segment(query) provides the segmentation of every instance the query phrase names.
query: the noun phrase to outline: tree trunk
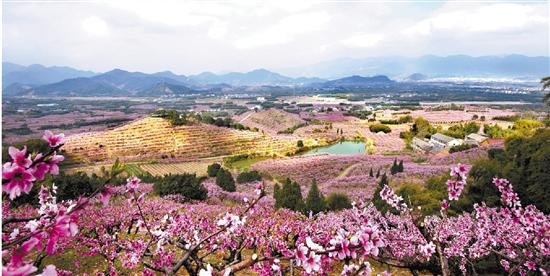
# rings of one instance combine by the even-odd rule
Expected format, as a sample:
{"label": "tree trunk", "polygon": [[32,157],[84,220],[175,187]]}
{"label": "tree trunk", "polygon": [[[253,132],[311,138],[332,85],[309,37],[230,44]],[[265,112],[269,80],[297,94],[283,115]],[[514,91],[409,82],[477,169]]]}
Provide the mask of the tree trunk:
{"label": "tree trunk", "polygon": [[443,276],[451,276],[448,264],[448,260],[445,257],[443,253],[443,251],[439,242],[436,242],[436,249],[439,256],[439,261],[441,269],[441,271]]}

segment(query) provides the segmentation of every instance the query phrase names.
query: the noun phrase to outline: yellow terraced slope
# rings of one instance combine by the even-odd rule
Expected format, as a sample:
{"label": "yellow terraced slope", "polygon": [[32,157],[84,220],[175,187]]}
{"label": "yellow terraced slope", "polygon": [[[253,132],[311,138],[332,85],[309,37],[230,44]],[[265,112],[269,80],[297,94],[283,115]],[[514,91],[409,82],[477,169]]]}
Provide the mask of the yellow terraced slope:
{"label": "yellow terraced slope", "polygon": [[291,138],[278,138],[256,132],[238,130],[201,124],[186,126],[180,126],[172,127],[169,121],[159,118],[147,117],[133,122],[115,129],[102,132],[96,132],[69,136],[64,148],[73,157],[87,161],[101,161],[119,158],[123,160],[143,160],[172,158],[185,159],[194,159],[215,156],[239,154],[278,155],[282,155],[295,150],[296,141]]}

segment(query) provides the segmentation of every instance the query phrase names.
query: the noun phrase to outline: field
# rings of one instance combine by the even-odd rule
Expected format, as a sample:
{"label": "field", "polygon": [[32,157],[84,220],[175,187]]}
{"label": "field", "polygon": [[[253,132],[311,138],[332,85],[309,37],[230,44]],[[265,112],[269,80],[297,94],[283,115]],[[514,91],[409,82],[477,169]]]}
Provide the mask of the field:
{"label": "field", "polygon": [[221,158],[209,158],[198,161],[194,161],[175,163],[164,163],[144,164],[138,165],[141,169],[155,176],[161,176],[169,174],[179,174],[188,173],[195,174],[199,176],[203,176],[206,175],[208,165],[210,165],[213,163],[221,163]]}

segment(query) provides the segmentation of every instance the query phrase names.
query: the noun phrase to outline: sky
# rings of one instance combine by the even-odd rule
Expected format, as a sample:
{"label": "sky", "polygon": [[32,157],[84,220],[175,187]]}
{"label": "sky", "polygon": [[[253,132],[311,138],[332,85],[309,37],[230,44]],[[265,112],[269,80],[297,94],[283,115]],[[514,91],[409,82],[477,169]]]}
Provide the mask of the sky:
{"label": "sky", "polygon": [[101,72],[117,68],[133,71],[154,72],[168,70],[181,74],[194,74],[205,71],[219,72],[236,71],[247,71],[258,68],[279,69],[313,64],[339,58],[361,58],[385,56],[406,56],[467,54],[475,56],[486,55],[522,54],[530,56],[549,56],[549,5],[547,0],[529,1],[481,1],[459,0],[450,1],[402,0],[265,0],[154,0],[149,1],[131,0],[89,1],[60,0],[48,1],[4,0],[2,6],[2,50],[3,60],[25,65],[37,63],[45,65],[60,65]]}

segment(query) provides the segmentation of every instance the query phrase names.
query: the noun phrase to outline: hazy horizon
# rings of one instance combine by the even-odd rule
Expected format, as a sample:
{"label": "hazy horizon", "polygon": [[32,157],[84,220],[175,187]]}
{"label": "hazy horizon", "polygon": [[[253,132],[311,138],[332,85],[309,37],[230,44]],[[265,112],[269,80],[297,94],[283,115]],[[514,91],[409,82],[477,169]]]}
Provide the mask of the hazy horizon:
{"label": "hazy horizon", "polygon": [[234,71],[245,72],[260,68],[278,72],[290,67],[311,65],[336,59],[395,56],[414,57],[429,55],[443,56],[458,55],[477,56],[519,54],[529,56],[549,56],[548,1],[425,1],[421,2],[403,1],[286,1],[169,1],[149,2],[120,0],[107,2],[3,2],[3,59],[18,64],[42,64],[48,66],[64,66],[104,73],[114,68],[150,73],[168,70],[178,74],[190,75],[208,71],[218,73]]}

